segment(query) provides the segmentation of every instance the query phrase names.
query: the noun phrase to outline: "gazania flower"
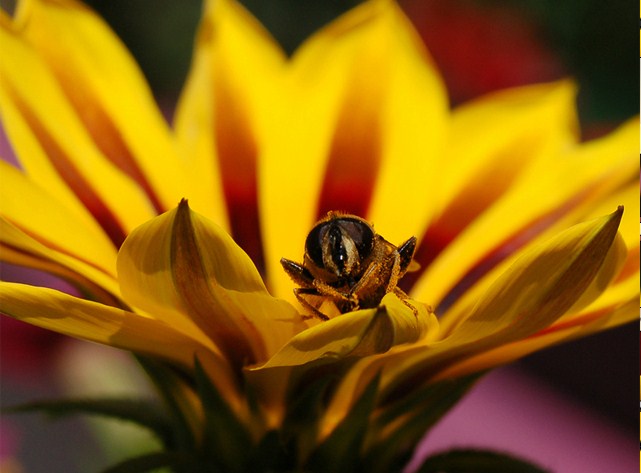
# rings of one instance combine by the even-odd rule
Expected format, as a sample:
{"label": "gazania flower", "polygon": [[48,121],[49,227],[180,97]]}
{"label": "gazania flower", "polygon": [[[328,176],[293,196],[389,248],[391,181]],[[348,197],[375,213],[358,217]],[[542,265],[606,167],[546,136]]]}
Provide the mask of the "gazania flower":
{"label": "gazania flower", "polygon": [[[406,463],[417,441],[484,371],[548,346],[636,319],[638,261],[636,156],[638,122],[633,120],[601,140],[580,143],[573,102],[575,85],[568,81],[503,91],[450,111],[437,71],[395,2],[370,0],[324,27],[288,59],[258,22],[233,0],[207,2],[189,76],[171,129],[164,123],[135,64],[112,33],[91,11],[71,0],[22,1],[14,18],[2,18],[0,101],[4,126],[23,167],[2,164],[2,258],[56,274],[78,285],[85,299],[44,288],[11,283],[0,284],[1,310],[12,317],[76,337],[136,352],[168,402],[171,416],[158,414],[153,405],[83,402],[66,407],[124,416],[155,430],[168,452],[135,460],[137,465],[172,465],[185,471],[395,471]],[[330,210],[359,215],[364,226],[390,243],[380,264],[391,265],[402,242],[417,236],[416,262],[421,266],[396,284],[397,266],[381,284],[367,283],[382,296],[367,305],[353,294],[340,295],[342,286],[300,266],[315,301],[300,305],[280,258],[329,266],[333,248],[352,265],[363,263],[376,236],[346,237],[341,228],[311,242],[330,255],[302,258],[309,230]],[[431,460],[442,466],[461,457],[452,455]],[[338,278],[352,289],[359,283]]]}

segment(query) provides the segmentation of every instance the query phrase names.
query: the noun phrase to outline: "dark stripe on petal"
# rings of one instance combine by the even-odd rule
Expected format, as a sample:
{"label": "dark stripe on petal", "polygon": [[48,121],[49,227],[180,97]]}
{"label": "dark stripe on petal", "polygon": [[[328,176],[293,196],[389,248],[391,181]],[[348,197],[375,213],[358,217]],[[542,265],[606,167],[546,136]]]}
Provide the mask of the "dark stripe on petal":
{"label": "dark stripe on petal", "polygon": [[65,152],[48,132],[32,111],[8,83],[4,83],[6,90],[12,97],[14,103],[41,146],[45,151],[50,161],[60,176],[83,204],[88,209],[104,230],[116,247],[120,247],[126,236],[126,233],[117,217],[94,190],[91,185],[80,172]]}
{"label": "dark stripe on petal", "polygon": [[360,216],[367,215],[379,170],[381,159],[381,131],[377,110],[372,110],[372,97],[359,97],[357,93],[347,99],[338,118],[332,142],[319,201],[318,218],[335,209]]}
{"label": "dark stripe on petal", "polygon": [[234,95],[223,77],[215,76],[215,128],[214,132],[224,194],[233,238],[250,257],[260,272],[264,274],[264,259],[260,226],[257,183],[257,165],[258,147],[250,127],[250,122],[242,105],[233,99]]}

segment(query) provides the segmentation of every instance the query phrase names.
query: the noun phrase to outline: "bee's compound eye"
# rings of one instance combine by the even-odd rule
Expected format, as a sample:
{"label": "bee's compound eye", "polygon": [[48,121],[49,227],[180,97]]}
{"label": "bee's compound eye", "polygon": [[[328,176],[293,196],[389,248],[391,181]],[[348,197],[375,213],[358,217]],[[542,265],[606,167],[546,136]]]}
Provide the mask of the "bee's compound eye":
{"label": "bee's compound eye", "polygon": [[341,273],[346,266],[353,268],[357,261],[365,258],[371,254],[374,238],[374,233],[371,227],[367,223],[356,218],[348,217],[342,217],[320,223],[311,230],[306,241],[306,253],[316,266],[320,268],[324,268]]}
{"label": "bee's compound eye", "polygon": [[331,223],[325,222],[314,227],[310,232],[307,237],[305,245],[306,253],[315,264],[320,268],[324,268],[323,259],[323,253],[322,244],[323,238]]}
{"label": "bee's compound eye", "polygon": [[372,250],[374,238],[374,233],[372,227],[366,223],[360,220],[352,218],[341,218],[336,221],[336,223],[340,228],[343,236],[349,238],[354,244],[358,252],[358,255],[361,260],[369,256]]}

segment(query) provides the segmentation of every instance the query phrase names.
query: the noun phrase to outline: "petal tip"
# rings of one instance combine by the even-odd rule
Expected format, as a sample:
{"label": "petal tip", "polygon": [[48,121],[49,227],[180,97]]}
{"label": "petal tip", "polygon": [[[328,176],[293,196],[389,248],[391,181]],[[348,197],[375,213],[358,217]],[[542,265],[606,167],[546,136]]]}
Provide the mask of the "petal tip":
{"label": "petal tip", "polygon": [[609,222],[607,222],[615,228],[618,229],[620,225],[624,211],[624,206],[622,205],[618,205],[617,209],[609,216]]}

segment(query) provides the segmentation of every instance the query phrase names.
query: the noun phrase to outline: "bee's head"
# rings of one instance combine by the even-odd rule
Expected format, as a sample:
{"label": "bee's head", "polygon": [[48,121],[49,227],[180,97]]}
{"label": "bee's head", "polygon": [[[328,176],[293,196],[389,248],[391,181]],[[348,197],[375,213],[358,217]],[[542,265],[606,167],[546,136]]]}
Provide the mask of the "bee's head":
{"label": "bee's head", "polygon": [[305,243],[305,260],[312,263],[318,269],[330,274],[337,280],[356,276],[361,270],[361,264],[372,252],[375,235],[372,226],[360,217],[330,213],[327,217],[316,224],[310,232]]}

